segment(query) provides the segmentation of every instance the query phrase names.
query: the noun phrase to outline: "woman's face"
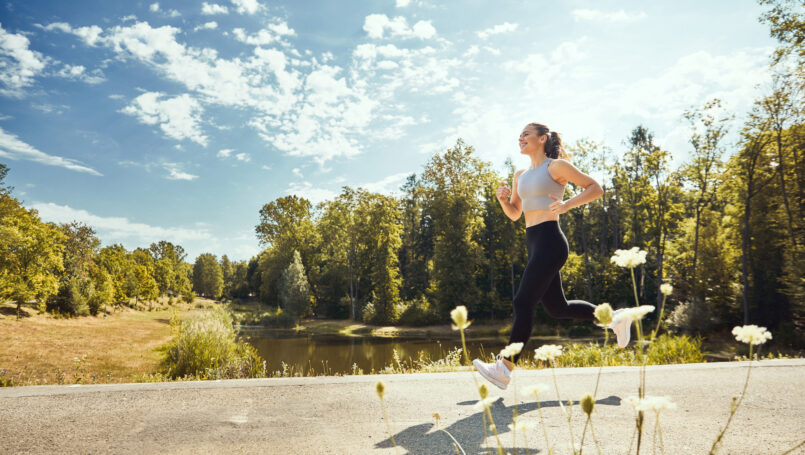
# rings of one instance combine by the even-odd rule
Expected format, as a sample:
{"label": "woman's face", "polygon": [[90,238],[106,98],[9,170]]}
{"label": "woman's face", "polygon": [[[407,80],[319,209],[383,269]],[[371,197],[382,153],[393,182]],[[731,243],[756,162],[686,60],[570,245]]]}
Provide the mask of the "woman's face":
{"label": "woman's face", "polygon": [[529,125],[524,128],[519,139],[520,153],[529,155],[536,152],[542,148],[544,148],[544,142],[548,138],[544,135],[540,137],[535,127]]}

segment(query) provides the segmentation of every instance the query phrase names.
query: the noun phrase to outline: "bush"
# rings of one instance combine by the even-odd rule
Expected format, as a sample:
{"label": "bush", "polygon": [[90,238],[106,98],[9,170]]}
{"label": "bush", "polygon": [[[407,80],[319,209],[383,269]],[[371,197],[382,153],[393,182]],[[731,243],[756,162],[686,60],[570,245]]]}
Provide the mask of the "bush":
{"label": "bush", "polygon": [[46,301],[46,310],[50,312],[57,312],[64,315],[77,316],[85,316],[90,314],[90,308],[88,304],[88,296],[94,294],[93,284],[89,279],[71,278],[60,285],[58,293]]}
{"label": "bush", "polygon": [[182,295],[182,299],[185,303],[192,304],[194,301],[196,297],[196,293],[194,291],[190,291]]}
{"label": "bush", "polygon": [[226,309],[214,306],[212,309],[196,315],[192,315],[180,323],[176,320],[175,316],[171,318],[171,327],[174,332],[174,339],[163,348],[165,352],[162,366],[166,371],[166,375],[172,378],[179,378],[187,375],[196,376],[206,379],[265,377],[265,364],[253,347],[244,342],[236,341],[232,317]]}
{"label": "bush", "polygon": [[669,331],[673,333],[680,333],[693,334],[706,332],[717,323],[709,304],[697,297],[692,300],[693,301],[680,303],[671,313],[666,320]]}
{"label": "bush", "polygon": [[405,301],[401,304],[399,321],[399,325],[416,326],[439,324],[441,320],[425,296],[420,296],[419,298],[409,301]]}
{"label": "bush", "polygon": [[[607,366],[621,366],[640,365],[635,349],[620,349],[613,341],[605,347],[593,343],[583,344],[573,343],[565,347],[561,356],[556,359],[556,367],[585,367],[602,365]],[[664,334],[657,337],[646,351],[647,365],[694,363],[703,362],[703,357],[700,338],[692,339],[687,336],[673,336]]]}
{"label": "bush", "polygon": [[361,312],[361,320],[366,323],[371,323],[375,319],[376,315],[374,304],[372,302],[368,302],[363,308]]}
{"label": "bush", "polygon": [[295,319],[288,313],[284,311],[280,308],[278,308],[275,314],[268,313],[264,313],[260,319],[261,324],[267,327],[271,327],[290,328],[295,325]]}

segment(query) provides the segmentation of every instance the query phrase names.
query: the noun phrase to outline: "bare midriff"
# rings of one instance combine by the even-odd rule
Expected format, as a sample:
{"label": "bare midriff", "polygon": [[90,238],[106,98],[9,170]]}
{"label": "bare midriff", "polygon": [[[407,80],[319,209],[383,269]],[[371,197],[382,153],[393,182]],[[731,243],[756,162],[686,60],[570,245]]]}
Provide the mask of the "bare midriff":
{"label": "bare midriff", "polygon": [[532,210],[524,213],[525,221],[527,228],[534,225],[547,221],[553,220],[558,222],[559,214],[555,214],[548,210]]}

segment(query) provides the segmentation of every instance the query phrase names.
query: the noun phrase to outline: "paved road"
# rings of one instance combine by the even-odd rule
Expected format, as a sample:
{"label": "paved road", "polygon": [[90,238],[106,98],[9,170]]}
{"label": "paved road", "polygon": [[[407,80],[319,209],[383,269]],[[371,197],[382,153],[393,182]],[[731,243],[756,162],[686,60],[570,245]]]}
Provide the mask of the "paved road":
{"label": "paved road", "polygon": [[[473,409],[477,396],[470,371],[452,373],[236,380],[170,383],[70,386],[39,386],[0,388],[0,453],[42,453],[197,454],[202,453],[395,454],[387,433],[375,387],[377,380],[384,380],[389,421],[401,454],[455,454],[448,436],[434,428],[433,412],[442,416],[441,425],[457,438],[467,454],[486,453],[481,414]],[[648,395],[668,395],[679,407],[662,413],[661,426],[666,454],[705,454],[728,417],[731,398],[739,393],[745,380],[747,363],[736,362],[647,367]],[[805,359],[756,361],[752,370],[748,392],[724,440],[722,454],[780,454],[805,440]],[[626,454],[634,426],[634,413],[626,398],[636,393],[639,369],[632,367],[612,367],[603,369],[593,423],[603,454]],[[561,397],[576,400],[593,389],[597,368],[556,369]],[[557,445],[557,453],[568,453],[569,430],[551,390],[541,403],[548,427],[549,440]],[[520,387],[539,382],[553,385],[550,370],[515,371],[519,413],[538,422],[536,403],[520,394]],[[515,401],[515,389],[510,386],[493,405],[493,415],[505,447],[513,453],[512,435],[507,428]],[[530,453],[547,454],[541,430],[527,434]],[[573,429],[577,443],[584,423],[579,406],[574,406]],[[653,418],[647,423],[645,453],[651,453]],[[583,453],[597,453],[587,432]],[[518,434],[519,454],[526,445]],[[805,453],[804,446],[793,453]]]}

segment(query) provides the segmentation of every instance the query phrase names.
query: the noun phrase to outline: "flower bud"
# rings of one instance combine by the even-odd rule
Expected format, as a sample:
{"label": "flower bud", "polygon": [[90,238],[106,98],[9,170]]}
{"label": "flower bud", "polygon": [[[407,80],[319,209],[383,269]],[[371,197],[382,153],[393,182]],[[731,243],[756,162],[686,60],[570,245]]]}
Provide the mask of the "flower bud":
{"label": "flower bud", "polygon": [[592,412],[594,407],[594,398],[591,394],[587,394],[582,397],[581,402],[581,407],[584,412],[589,416]]}
{"label": "flower bud", "polygon": [[479,393],[481,397],[481,399],[485,399],[488,395],[488,389],[486,385],[487,384],[481,384],[479,387]]}
{"label": "flower bud", "polygon": [[376,386],[376,390],[378,395],[382,400],[384,393],[385,387],[383,382],[382,381],[378,381]]}
{"label": "flower bud", "polygon": [[602,326],[607,327],[612,322],[613,312],[612,307],[607,303],[603,303],[595,307],[594,315]]}

